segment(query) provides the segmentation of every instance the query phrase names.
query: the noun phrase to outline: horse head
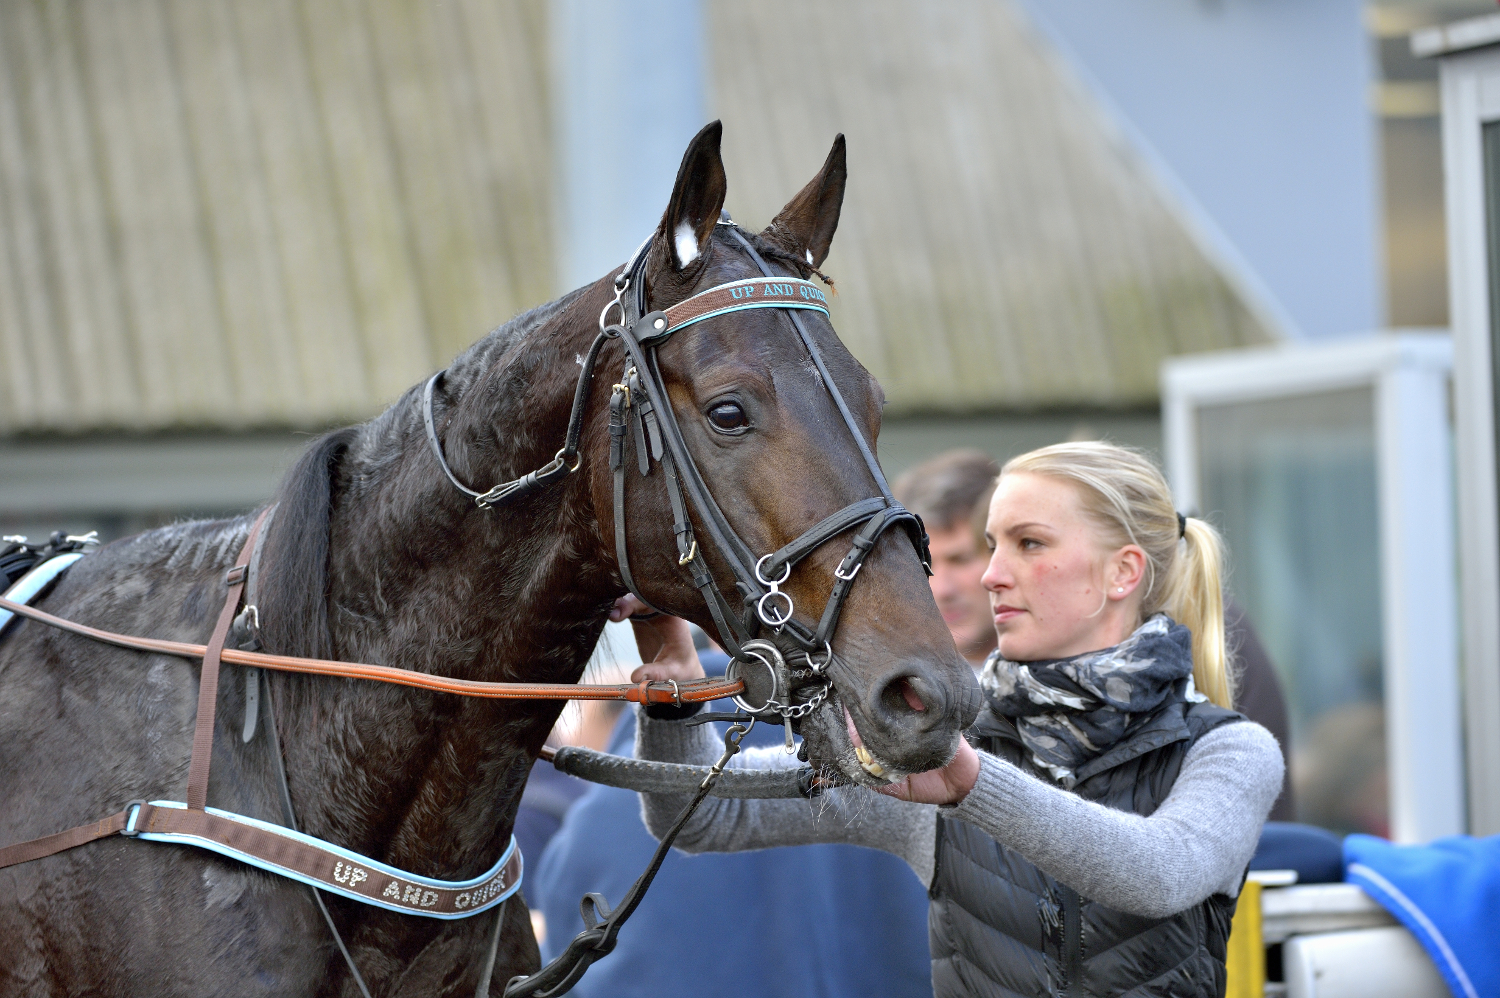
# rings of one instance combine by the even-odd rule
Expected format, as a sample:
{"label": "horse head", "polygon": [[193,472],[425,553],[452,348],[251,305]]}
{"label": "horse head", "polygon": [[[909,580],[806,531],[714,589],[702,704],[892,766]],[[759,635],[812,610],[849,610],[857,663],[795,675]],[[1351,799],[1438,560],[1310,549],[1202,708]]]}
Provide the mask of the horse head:
{"label": "horse head", "polygon": [[[660,227],[621,277],[625,300],[607,318],[658,317],[655,329],[638,321],[635,345],[606,355],[622,374],[614,390],[616,453],[590,466],[592,494],[607,547],[615,549],[623,583],[652,605],[693,620],[736,654],[738,672],[759,691],[748,699],[752,707],[773,696],[793,708],[813,763],[836,767],[851,779],[873,786],[945,763],[977,710],[972,670],[959,655],[935,605],[924,575],[925,538],[919,521],[895,504],[873,455],[885,398],[878,383],[838,339],[814,285],[838,224],[846,184],[845,139],[838,135],[821,170],[760,233],[745,232],[721,215],[727,189],[717,121],[703,129],[688,146]],[[670,405],[672,426],[656,426],[650,403]],[[660,313],[691,317],[662,329]],[[653,381],[662,398],[639,396]],[[634,384],[636,399],[619,394]]]}

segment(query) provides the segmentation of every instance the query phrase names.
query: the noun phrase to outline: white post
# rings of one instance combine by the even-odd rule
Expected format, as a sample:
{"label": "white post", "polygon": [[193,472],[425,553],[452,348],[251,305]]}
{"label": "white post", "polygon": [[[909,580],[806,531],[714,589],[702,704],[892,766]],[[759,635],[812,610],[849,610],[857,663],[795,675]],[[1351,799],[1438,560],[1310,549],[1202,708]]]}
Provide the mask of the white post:
{"label": "white post", "polygon": [[1180,376],[1175,376],[1171,361],[1163,364],[1160,380],[1163,417],[1163,448],[1164,470],[1178,510],[1184,513],[1201,514],[1198,474],[1196,427],[1197,412],[1187,387]]}
{"label": "white post", "polygon": [[1380,510],[1386,731],[1392,837],[1397,842],[1420,842],[1464,832],[1466,826],[1456,618],[1457,599],[1453,517],[1451,441],[1448,425],[1449,342],[1425,337],[1403,337],[1377,384],[1377,455]]}
{"label": "white post", "polygon": [[1470,833],[1481,836],[1500,833],[1500,504],[1497,500],[1496,415],[1492,349],[1485,196],[1481,139],[1484,121],[1500,119],[1500,51],[1492,48],[1445,57],[1441,67],[1446,211],[1451,324],[1454,342],[1454,414],[1458,460],[1458,508],[1462,580],[1462,611]]}

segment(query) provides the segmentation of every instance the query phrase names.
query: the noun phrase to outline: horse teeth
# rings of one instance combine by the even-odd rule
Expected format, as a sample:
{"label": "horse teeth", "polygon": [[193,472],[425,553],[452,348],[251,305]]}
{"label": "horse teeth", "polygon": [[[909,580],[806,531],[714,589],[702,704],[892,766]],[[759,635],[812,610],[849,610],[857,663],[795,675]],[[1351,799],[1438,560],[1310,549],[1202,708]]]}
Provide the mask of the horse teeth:
{"label": "horse teeth", "polygon": [[857,758],[863,767],[868,768],[873,764],[873,756],[863,745],[855,745],[854,750]]}
{"label": "horse teeth", "polygon": [[871,775],[881,779],[886,774],[882,766],[872,761],[867,763],[862,763],[862,768]]}

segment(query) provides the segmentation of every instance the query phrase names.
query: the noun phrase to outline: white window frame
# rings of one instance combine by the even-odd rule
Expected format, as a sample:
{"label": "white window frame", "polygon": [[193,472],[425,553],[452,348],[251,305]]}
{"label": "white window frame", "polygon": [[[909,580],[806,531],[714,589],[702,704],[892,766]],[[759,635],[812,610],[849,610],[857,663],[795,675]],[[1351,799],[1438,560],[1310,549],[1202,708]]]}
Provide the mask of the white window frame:
{"label": "white window frame", "polygon": [[1416,34],[1412,45],[1418,56],[1441,55],[1440,67],[1450,309],[1455,358],[1454,413],[1457,461],[1457,498],[1463,638],[1465,729],[1470,829],[1474,835],[1500,834],[1500,509],[1497,505],[1495,419],[1482,143],[1482,126],[1500,117],[1500,15],[1490,15]]}
{"label": "white window frame", "polygon": [[1172,359],[1162,365],[1164,456],[1173,493],[1182,510],[1200,510],[1196,413],[1203,407],[1316,394],[1363,386],[1373,388],[1381,565],[1383,671],[1391,830],[1396,842],[1421,842],[1465,831],[1465,792],[1460,712],[1451,440],[1448,394],[1453,354],[1450,338],[1441,332],[1409,332],[1361,337],[1317,345],[1291,345]]}

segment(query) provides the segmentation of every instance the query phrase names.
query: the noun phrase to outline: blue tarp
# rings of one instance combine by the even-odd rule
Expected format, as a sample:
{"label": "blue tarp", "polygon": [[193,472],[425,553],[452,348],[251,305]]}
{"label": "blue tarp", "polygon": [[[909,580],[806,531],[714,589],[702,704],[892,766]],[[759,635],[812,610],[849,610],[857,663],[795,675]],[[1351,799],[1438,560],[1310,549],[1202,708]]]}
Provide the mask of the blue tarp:
{"label": "blue tarp", "polygon": [[[740,998],[796,998],[818,996],[931,996],[927,927],[927,894],[906,863],[888,854],[852,846],[819,845],[733,854],[669,855],[644,901],[621,931],[617,950],[594,965],[572,993],[583,998],[684,998],[724,993]],[[527,870],[547,923],[542,959],[550,960],[583,928],[578,903],[585,892],[601,892],[613,906],[647,864],[656,844],[643,827],[636,793],[596,785],[572,807],[536,865]],[[635,729],[634,710],[627,709],[613,733],[609,751],[631,756]],[[783,729],[758,724],[746,744],[780,744]]]}
{"label": "blue tarp", "polygon": [[1479,839],[1459,835],[1420,846],[1398,846],[1374,836],[1355,834],[1345,838],[1346,880],[1359,885],[1393,914],[1425,946],[1456,998],[1500,998],[1500,835]]}

